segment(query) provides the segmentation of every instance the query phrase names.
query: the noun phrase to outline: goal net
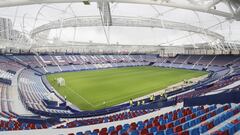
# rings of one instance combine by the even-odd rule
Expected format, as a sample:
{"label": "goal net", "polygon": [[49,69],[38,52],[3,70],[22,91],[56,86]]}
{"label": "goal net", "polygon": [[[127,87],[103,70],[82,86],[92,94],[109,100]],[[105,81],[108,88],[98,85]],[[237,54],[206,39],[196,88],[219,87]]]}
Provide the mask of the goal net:
{"label": "goal net", "polygon": [[65,82],[64,78],[60,77],[61,78],[57,78],[57,82],[58,86],[65,86]]}

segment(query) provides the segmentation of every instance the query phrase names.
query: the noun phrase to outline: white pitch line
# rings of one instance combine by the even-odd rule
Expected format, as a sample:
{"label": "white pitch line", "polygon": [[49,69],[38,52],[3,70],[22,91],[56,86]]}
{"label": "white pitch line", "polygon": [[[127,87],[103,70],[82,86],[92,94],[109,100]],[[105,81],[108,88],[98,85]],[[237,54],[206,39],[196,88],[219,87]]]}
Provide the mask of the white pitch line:
{"label": "white pitch line", "polygon": [[[79,94],[72,89],[73,88],[65,87],[66,88],[76,94],[88,104],[92,106],[94,109],[95,107],[96,106],[92,104]],[[81,109],[81,108],[80,107],[80,109]]]}
{"label": "white pitch line", "polygon": [[[127,98],[129,98],[130,101],[130,97],[134,97],[133,96],[141,94],[145,92],[146,91],[141,91],[146,89],[142,89],[140,92],[131,94],[130,95],[119,98],[115,98],[111,100],[107,101],[106,102],[106,103],[110,103],[115,101]],[[94,105],[97,107],[101,105],[103,105],[103,103],[99,103],[101,104]],[[156,92],[160,92],[161,90],[160,90],[156,91]],[[163,90],[165,89],[161,89]],[[155,93],[155,92],[154,92],[154,93]]]}

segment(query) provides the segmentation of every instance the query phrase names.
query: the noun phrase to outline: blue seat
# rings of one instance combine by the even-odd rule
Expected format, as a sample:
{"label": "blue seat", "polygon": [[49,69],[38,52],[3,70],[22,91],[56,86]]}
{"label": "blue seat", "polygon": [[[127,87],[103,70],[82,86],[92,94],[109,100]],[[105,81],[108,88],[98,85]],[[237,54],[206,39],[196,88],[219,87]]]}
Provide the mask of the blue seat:
{"label": "blue seat", "polygon": [[144,125],[141,125],[137,127],[137,130],[140,130],[144,129]]}
{"label": "blue seat", "polygon": [[180,125],[180,120],[176,120],[174,123],[174,126]]}
{"label": "blue seat", "polygon": [[192,111],[194,114],[197,110],[197,108],[193,108]]}
{"label": "blue seat", "polygon": [[128,130],[122,129],[119,131],[118,130],[118,134],[122,134],[126,132]]}
{"label": "blue seat", "polygon": [[161,120],[160,119],[159,124],[162,125],[166,124],[166,120]]}
{"label": "blue seat", "polygon": [[200,133],[205,133],[208,129],[206,125],[202,125],[200,128]]}
{"label": "blue seat", "polygon": [[218,125],[220,122],[219,118],[215,118],[213,121],[214,126],[215,125]]}
{"label": "blue seat", "polygon": [[164,131],[157,131],[159,132],[155,132],[154,135],[165,135]]}
{"label": "blue seat", "polygon": [[166,132],[166,135],[174,134],[173,133],[173,128],[170,128],[166,129],[165,134]]}
{"label": "blue seat", "polygon": [[130,125],[128,124],[124,124],[123,127],[124,129],[128,130],[130,127]]}
{"label": "blue seat", "polygon": [[41,129],[42,127],[42,125],[41,124],[37,124],[36,122],[36,127],[37,129]]}
{"label": "blue seat", "polygon": [[173,116],[173,114],[168,114],[168,118],[174,117]]}
{"label": "blue seat", "polygon": [[139,135],[139,132],[136,130],[134,130],[130,132],[130,135]]}
{"label": "blue seat", "polygon": [[154,118],[150,118],[149,122],[152,123],[154,120]]}
{"label": "blue seat", "polygon": [[235,128],[235,125],[231,123],[230,123],[225,126],[229,129],[228,130],[229,135],[234,135],[235,131],[234,126]]}
{"label": "blue seat", "polygon": [[191,127],[196,125],[196,121],[195,120],[191,120],[189,126],[190,124],[190,128]]}
{"label": "blue seat", "polygon": [[216,110],[216,114],[218,114],[224,111],[223,108],[219,108]]}
{"label": "blue seat", "polygon": [[95,131],[90,134],[92,135],[97,135],[99,134]]}
{"label": "blue seat", "polygon": [[153,127],[147,130],[151,133],[153,133],[157,132],[157,127]]}
{"label": "blue seat", "polygon": [[81,132],[77,132],[76,135],[85,135]]}
{"label": "blue seat", "polygon": [[187,117],[186,115],[186,121],[192,120],[190,119],[192,118],[188,115]]}
{"label": "blue seat", "polygon": [[196,116],[199,116],[203,114],[204,113],[201,109],[200,111],[196,112]]}
{"label": "blue seat", "polygon": [[184,117],[183,116],[182,112],[178,112],[177,117],[178,115],[178,118]]}
{"label": "blue seat", "polygon": [[183,124],[183,130],[185,130],[189,128],[189,122],[185,122],[187,123]]}
{"label": "blue seat", "polygon": [[228,129],[227,128],[227,127],[225,126],[221,128],[218,130],[223,132]]}
{"label": "blue seat", "polygon": [[190,130],[189,134],[190,132],[190,135],[200,135],[199,128],[193,128],[195,129]]}
{"label": "blue seat", "polygon": [[201,123],[201,122],[200,118],[196,118],[198,119],[195,119],[195,124],[197,124]]}
{"label": "blue seat", "polygon": [[141,121],[138,121],[137,124],[139,126],[143,125],[145,124]]}
{"label": "blue seat", "polygon": [[115,127],[114,126],[110,126],[108,129],[108,133],[110,133],[115,130]]}
{"label": "blue seat", "polygon": [[108,118],[106,116],[104,119],[104,123],[108,122]]}
{"label": "blue seat", "polygon": [[147,124],[148,125],[152,124],[152,121],[148,121]]}
{"label": "blue seat", "polygon": [[213,105],[209,107],[209,111],[213,111],[212,110],[216,109],[216,105]]}
{"label": "blue seat", "polygon": [[211,113],[207,114],[207,117],[206,115],[207,119],[211,118],[211,114],[209,114]]}
{"label": "blue seat", "polygon": [[87,135],[91,135],[91,131],[89,130],[87,130],[87,132],[86,130],[84,134]]}
{"label": "blue seat", "polygon": [[170,123],[169,122],[173,121],[173,119],[174,118],[170,117],[166,120],[166,123]]}

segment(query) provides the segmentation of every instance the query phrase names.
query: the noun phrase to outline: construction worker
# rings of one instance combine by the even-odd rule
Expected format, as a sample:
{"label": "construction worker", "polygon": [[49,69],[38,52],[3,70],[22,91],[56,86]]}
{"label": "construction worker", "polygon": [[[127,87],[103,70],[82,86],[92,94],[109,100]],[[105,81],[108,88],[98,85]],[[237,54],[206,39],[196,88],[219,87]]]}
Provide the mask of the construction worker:
{"label": "construction worker", "polygon": [[131,98],[129,102],[130,106],[133,106],[133,100]]}
{"label": "construction worker", "polygon": [[145,100],[142,100],[142,105],[146,104],[145,103]]}
{"label": "construction worker", "polygon": [[140,106],[141,104],[140,100],[137,101],[137,106]]}
{"label": "construction worker", "polygon": [[151,102],[155,100],[155,98],[154,94],[150,96],[150,100]]}
{"label": "construction worker", "polygon": [[150,101],[153,101],[153,96],[151,94],[150,99]]}

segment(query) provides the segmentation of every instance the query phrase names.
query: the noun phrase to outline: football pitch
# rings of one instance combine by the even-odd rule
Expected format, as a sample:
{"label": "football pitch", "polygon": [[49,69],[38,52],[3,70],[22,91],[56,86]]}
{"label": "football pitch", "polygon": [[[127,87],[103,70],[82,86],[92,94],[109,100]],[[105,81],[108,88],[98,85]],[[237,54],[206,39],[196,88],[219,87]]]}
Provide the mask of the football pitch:
{"label": "football pitch", "polygon": [[[122,103],[132,98],[136,98],[155,92],[182,81],[185,79],[189,79],[201,76],[208,72],[179,69],[154,67],[148,66],[143,67],[134,67],[116,68],[97,70],[92,70],[76,72],[67,72],[63,73],[51,74],[47,76],[49,82],[62,96],[66,96],[68,101],[69,101],[78,107],[82,110],[94,110],[103,108],[108,107]],[[55,79],[61,77],[65,79],[65,86],[58,86]]]}

